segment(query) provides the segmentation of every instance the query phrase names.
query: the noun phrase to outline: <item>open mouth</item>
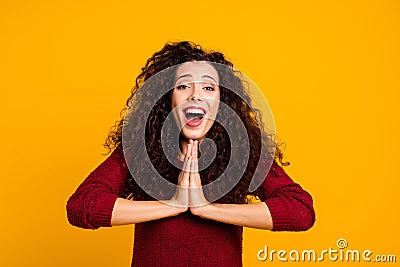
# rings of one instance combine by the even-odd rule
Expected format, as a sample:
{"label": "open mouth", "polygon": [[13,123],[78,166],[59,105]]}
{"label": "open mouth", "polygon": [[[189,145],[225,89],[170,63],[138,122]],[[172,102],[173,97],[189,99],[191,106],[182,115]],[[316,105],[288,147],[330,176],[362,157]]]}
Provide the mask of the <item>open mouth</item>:
{"label": "open mouth", "polygon": [[202,122],[206,114],[205,110],[203,108],[197,107],[189,107],[184,110],[184,114],[187,125],[191,127],[195,127],[199,126]]}

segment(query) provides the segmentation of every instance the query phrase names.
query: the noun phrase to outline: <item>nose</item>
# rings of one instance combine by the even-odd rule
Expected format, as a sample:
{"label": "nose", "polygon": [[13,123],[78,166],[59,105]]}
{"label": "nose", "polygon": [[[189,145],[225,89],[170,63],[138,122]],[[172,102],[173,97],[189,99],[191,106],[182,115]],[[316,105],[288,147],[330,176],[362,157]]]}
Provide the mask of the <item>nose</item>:
{"label": "nose", "polygon": [[193,100],[202,101],[201,88],[201,83],[197,82],[193,82],[191,93],[189,95],[189,101],[195,101]]}

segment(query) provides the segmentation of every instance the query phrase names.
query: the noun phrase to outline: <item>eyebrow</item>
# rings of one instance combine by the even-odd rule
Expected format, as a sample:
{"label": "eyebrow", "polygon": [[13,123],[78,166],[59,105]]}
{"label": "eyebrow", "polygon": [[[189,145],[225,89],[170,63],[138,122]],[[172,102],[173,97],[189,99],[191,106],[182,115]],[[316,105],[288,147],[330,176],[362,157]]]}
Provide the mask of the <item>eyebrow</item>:
{"label": "eyebrow", "polygon": [[218,84],[217,81],[211,76],[206,74],[201,76],[202,77],[204,77],[212,79],[216,84]]}
{"label": "eyebrow", "polygon": [[184,74],[178,77],[177,78],[175,81],[175,84],[179,79],[189,77],[194,77],[190,74]]}
{"label": "eyebrow", "polygon": [[[175,81],[175,84],[179,79],[189,77],[193,78],[194,77],[190,74],[185,74],[181,75],[178,77],[177,78]],[[217,85],[218,83],[215,79],[215,78],[207,74],[205,74],[200,77],[202,78],[207,78],[212,79]]]}

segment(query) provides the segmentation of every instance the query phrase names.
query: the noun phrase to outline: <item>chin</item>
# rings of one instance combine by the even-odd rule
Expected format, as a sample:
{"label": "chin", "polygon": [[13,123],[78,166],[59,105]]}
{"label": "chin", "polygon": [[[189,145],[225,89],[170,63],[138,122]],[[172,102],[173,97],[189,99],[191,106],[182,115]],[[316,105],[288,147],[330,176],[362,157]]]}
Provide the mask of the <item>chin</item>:
{"label": "chin", "polygon": [[187,139],[190,140],[188,139],[196,140],[203,139],[205,135],[201,132],[195,132],[190,130],[182,129],[182,136]]}
{"label": "chin", "polygon": [[182,129],[181,130],[181,135],[185,138],[189,140],[189,139],[196,140],[200,140],[204,139],[208,132],[211,128],[214,122],[215,121],[207,119],[199,126],[194,128],[189,126],[190,125],[184,125]]}

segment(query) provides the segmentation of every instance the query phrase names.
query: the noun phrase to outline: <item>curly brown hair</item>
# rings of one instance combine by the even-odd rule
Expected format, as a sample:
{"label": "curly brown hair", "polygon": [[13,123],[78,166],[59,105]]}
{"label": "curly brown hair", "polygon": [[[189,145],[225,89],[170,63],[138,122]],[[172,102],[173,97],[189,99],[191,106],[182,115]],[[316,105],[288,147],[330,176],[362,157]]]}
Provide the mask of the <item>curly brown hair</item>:
{"label": "curly brown hair", "polygon": [[[199,160],[200,176],[204,186],[216,180],[224,173],[224,179],[229,179],[204,192],[207,199],[215,199],[219,203],[248,203],[248,194],[262,199],[263,195],[260,187],[249,193],[249,183],[256,174],[258,162],[272,165],[272,172],[277,165],[287,166],[290,162],[283,162],[283,149],[284,143],[277,144],[275,135],[271,133],[266,133],[262,121],[257,120],[261,115],[259,111],[250,106],[251,101],[239,72],[233,69],[233,64],[225,58],[223,54],[214,50],[206,51],[198,45],[188,41],[178,42],[168,43],[158,52],[148,59],[136,81],[125,107],[121,112],[122,119],[118,121],[111,129],[104,145],[110,151],[124,144],[124,153],[127,165],[135,167],[129,168],[124,197],[136,200],[151,200],[156,198],[147,194],[148,190],[157,194],[157,199],[168,199],[174,194],[174,187],[170,184],[176,184],[178,176],[181,170],[176,166],[180,164],[169,160],[180,151],[179,142],[174,142],[177,136],[182,137],[174,123],[167,123],[168,116],[171,112],[171,91],[155,90],[156,87],[173,89],[173,76],[178,65],[190,61],[207,61],[216,69],[220,77],[220,100],[229,108],[219,107],[217,118],[206,136],[211,142],[204,141],[200,145],[201,156]],[[247,132],[228,136],[226,130],[219,122],[223,120],[229,121],[231,129],[239,129],[238,123],[243,123]],[[219,198],[214,197],[221,195],[229,184],[236,184],[228,193]],[[237,181],[228,181],[237,175],[238,170],[244,170],[242,177]],[[229,120],[232,116],[230,107],[242,121]],[[230,158],[233,148],[235,153],[246,156]],[[144,141],[134,137],[139,136],[145,131]],[[152,81],[151,77],[161,73],[160,77]],[[229,161],[233,161],[233,168],[227,168]],[[160,99],[153,105],[149,100]],[[160,182],[158,174],[162,176],[165,182]],[[246,139],[250,143],[246,146],[242,141]],[[145,154],[149,155],[150,161],[146,160]],[[221,66],[228,68],[228,74]],[[147,117],[146,110],[151,110]],[[216,152],[212,153],[214,147]]]}

